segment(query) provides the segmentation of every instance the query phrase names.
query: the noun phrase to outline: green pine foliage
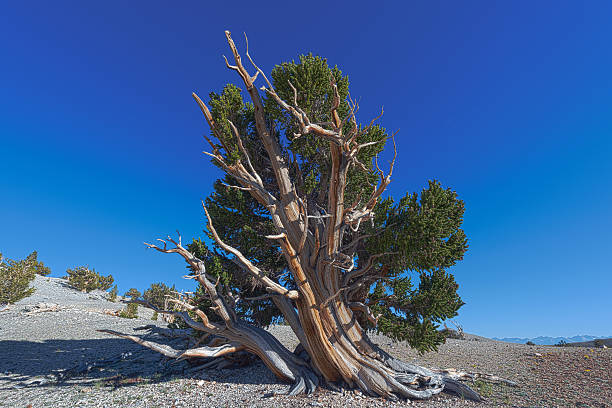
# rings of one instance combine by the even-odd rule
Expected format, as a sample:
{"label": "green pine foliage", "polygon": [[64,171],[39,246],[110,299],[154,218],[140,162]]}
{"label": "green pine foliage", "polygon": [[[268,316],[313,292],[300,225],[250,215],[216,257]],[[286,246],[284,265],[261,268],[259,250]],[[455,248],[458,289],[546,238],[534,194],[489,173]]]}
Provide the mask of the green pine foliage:
{"label": "green pine foliage", "polygon": [[93,290],[100,290],[105,291],[112,287],[114,280],[112,275],[104,276],[96,272],[95,269],[91,269],[87,266],[78,266],[72,269],[67,269],[67,279],[70,285],[79,290],[85,292],[89,292]]}
{"label": "green pine foliage", "polygon": [[116,284],[115,284],[109,292],[107,299],[112,302],[114,302],[117,300],[118,292],[118,288]]}
{"label": "green pine foliage", "polygon": [[130,288],[125,294],[126,297],[130,297],[132,299],[136,299],[140,298],[141,294],[136,288]]}
{"label": "green pine foliage", "polygon": [[120,312],[119,317],[132,319],[134,318],[138,318],[138,305],[134,303],[129,303],[126,308]]}
{"label": "green pine foliage", "polygon": [[159,309],[164,309],[165,303],[167,297],[174,297],[176,290],[175,286],[170,287],[165,284],[160,282],[161,283],[153,283],[150,288],[146,289],[142,295],[143,299]]}
{"label": "green pine foliage", "polygon": [[37,260],[37,255],[38,257],[37,251],[33,251],[26,259],[32,266],[34,269],[36,274],[43,276],[48,276],[51,272],[50,268],[46,266],[41,262]]}
{"label": "green pine foliage", "polygon": [[13,260],[4,258],[0,252],[0,304],[10,304],[18,301],[31,295],[36,290],[29,285],[34,280],[36,273],[36,267],[30,256],[22,260]]}
{"label": "green pine foliage", "polygon": [[[390,197],[380,200],[374,209],[375,220],[361,224],[360,232],[368,237],[355,246],[355,268],[362,268],[372,261],[367,283],[357,290],[351,291],[350,301],[364,302],[379,318],[375,328],[361,312],[355,312],[360,324],[401,341],[405,341],[421,352],[435,350],[446,338],[437,330],[442,322],[455,316],[463,303],[457,292],[458,285],[448,270],[462,258],[468,247],[467,238],[461,227],[465,205],[454,190],[443,187],[438,180],[431,180],[420,193],[408,193],[397,201]],[[217,180],[205,202],[220,238],[237,249],[270,277],[291,289],[297,289],[285,260],[275,243],[263,236],[276,233],[267,210],[247,192],[226,187],[240,184],[227,174],[222,180]],[[272,71],[270,78],[279,96],[286,101],[294,101],[292,85],[297,89],[296,101],[314,124],[331,122],[330,109],[333,100],[333,84],[337,85],[340,102],[338,112],[341,119],[349,113],[349,80],[338,67],[330,67],[326,59],[309,54],[277,66]],[[290,176],[297,181],[298,195],[306,198],[310,212],[327,207],[327,180],[331,170],[329,142],[310,134],[294,137],[298,130],[293,119],[274,101],[264,97],[264,109],[274,136],[282,146],[284,159],[291,163]],[[242,156],[227,120],[236,125],[253,166],[262,178],[265,189],[278,197],[278,186],[270,167],[270,160],[256,133],[253,105],[244,101],[240,89],[228,84],[220,93],[210,93],[208,105],[220,130],[212,139],[229,163],[234,163]],[[218,288],[223,293],[230,293],[237,299],[236,312],[242,318],[262,327],[282,320],[282,315],[270,299],[259,297],[266,293],[258,282],[245,272],[214,244],[210,248],[201,240],[193,240],[188,249],[205,262],[208,273],[219,279]],[[378,124],[369,127],[347,121],[343,124],[345,132],[355,125],[364,131],[357,139],[357,143],[378,142],[361,150],[357,157],[366,169],[350,166],[344,200],[345,207],[367,197],[376,185],[379,177],[375,160],[391,136]],[[209,301],[205,296],[196,296],[195,302],[205,307]],[[346,231],[344,245],[352,240],[351,231]],[[204,308],[211,321],[218,317]],[[215,242],[205,229],[210,242]]]}

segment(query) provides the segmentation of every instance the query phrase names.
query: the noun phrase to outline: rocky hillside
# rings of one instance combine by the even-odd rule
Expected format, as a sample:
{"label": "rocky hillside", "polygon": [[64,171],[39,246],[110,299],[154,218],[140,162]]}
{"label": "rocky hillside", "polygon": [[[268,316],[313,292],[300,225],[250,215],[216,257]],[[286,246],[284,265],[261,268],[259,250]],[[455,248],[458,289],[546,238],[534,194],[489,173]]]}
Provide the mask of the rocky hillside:
{"label": "rocky hillside", "polygon": [[[343,407],[406,407],[407,401],[392,402],[366,396],[357,391],[347,390],[337,392],[324,387],[317,390],[314,395],[290,397],[273,395],[288,388],[287,384],[279,382],[263,364],[257,361],[247,366],[221,369],[206,369],[206,361],[192,362],[170,360],[133,342],[98,332],[97,329],[110,329],[143,337],[148,340],[167,344],[177,349],[185,348],[185,339],[173,337],[178,333],[166,330],[163,322],[150,320],[151,312],[140,308],[138,319],[125,319],[111,314],[125,305],[106,301],[103,293],[82,293],[71,288],[62,279],[37,277],[33,284],[37,289],[33,296],[0,311],[0,407],[176,407],[293,407],[298,406]],[[420,355],[402,343],[398,344],[383,336],[372,335],[372,339],[391,354],[406,361],[437,368],[456,368],[463,371],[490,373],[515,381],[518,387],[476,381],[472,384],[488,401],[479,404],[442,394],[428,401],[413,401],[419,407],[528,407],[607,407],[612,399],[612,392],[609,386],[612,369],[612,350],[575,347],[530,346],[493,341],[470,335],[467,340],[449,339],[438,352]],[[293,349],[298,342],[288,326],[275,326],[268,329],[287,347]]]}

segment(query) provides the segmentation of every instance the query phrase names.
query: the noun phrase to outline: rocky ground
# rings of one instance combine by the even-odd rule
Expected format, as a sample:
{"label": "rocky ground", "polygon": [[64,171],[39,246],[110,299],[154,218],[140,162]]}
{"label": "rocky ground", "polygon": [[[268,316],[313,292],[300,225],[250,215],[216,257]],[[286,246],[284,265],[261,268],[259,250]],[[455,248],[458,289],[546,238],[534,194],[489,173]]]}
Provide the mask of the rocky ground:
{"label": "rocky ground", "polygon": [[[393,355],[428,367],[445,368],[452,367],[466,371],[493,373],[519,383],[518,388],[476,381],[472,386],[488,399],[485,403],[473,403],[443,394],[428,401],[405,401],[393,402],[364,396],[358,391],[335,392],[324,388],[309,396],[288,397],[271,395],[289,386],[278,381],[260,362],[237,369],[209,370],[184,362],[169,360],[132,342],[95,331],[104,328],[131,334],[136,334],[180,348],[182,340],[170,339],[146,330],[134,330],[147,325],[166,326],[162,321],[151,321],[151,312],[139,307],[139,319],[126,319],[106,314],[124,308],[123,304],[106,301],[102,293],[82,293],[68,287],[63,279],[37,277],[33,285],[38,289],[34,295],[6,308],[0,308],[0,407],[283,407],[397,407],[409,404],[419,407],[609,407],[612,400],[612,350],[575,347],[530,346],[498,342],[469,335],[467,340],[448,340],[437,353],[428,353],[422,356],[402,344],[394,344],[387,337],[374,335],[372,339]],[[269,328],[285,346],[293,350],[297,342],[290,329],[284,325]]]}

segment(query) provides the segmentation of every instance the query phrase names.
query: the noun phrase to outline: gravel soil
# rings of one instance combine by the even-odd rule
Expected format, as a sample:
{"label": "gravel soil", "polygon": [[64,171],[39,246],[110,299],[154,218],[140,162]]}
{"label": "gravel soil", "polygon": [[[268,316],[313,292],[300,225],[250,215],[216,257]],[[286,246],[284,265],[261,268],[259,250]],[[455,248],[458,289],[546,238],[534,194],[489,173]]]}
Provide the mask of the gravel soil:
{"label": "gravel soil", "polygon": [[[518,382],[518,388],[475,381],[472,385],[488,400],[483,403],[474,403],[444,394],[427,401],[405,401],[393,402],[365,396],[354,390],[337,392],[321,387],[313,395],[290,397],[269,395],[286,389],[288,385],[278,381],[260,361],[245,367],[219,370],[202,369],[187,362],[170,360],[133,342],[101,333],[96,329],[109,329],[142,336],[180,348],[182,340],[169,339],[134,328],[147,325],[167,326],[161,321],[152,321],[150,311],[139,307],[139,319],[127,319],[109,315],[104,312],[122,309],[124,304],[106,301],[102,292],[82,293],[70,288],[63,279],[36,276],[34,283],[36,292],[30,297],[0,310],[0,407],[313,407],[396,407],[409,405],[422,407],[612,407],[612,350],[575,347],[531,346],[499,342],[471,335],[465,340],[450,339],[435,353],[420,355],[403,344],[395,344],[384,336],[372,335],[372,339],[391,354],[406,361],[437,368],[456,368],[464,371],[490,373]],[[288,348],[293,349],[298,341],[287,326],[274,326],[268,329]]]}

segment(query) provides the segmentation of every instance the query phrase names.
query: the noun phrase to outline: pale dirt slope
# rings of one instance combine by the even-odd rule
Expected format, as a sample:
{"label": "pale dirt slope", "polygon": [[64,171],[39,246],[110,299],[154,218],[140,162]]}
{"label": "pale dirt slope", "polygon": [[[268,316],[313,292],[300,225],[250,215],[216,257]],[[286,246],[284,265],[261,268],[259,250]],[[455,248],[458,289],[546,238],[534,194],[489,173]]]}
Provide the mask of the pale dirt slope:
{"label": "pale dirt slope", "polygon": [[[287,407],[304,406],[347,407],[407,406],[405,401],[394,403],[364,396],[358,392],[337,393],[323,388],[308,397],[267,397],[270,393],[286,389],[287,385],[279,382],[261,363],[238,369],[200,370],[184,362],[168,361],[156,353],[128,341],[100,333],[95,330],[105,328],[130,333],[144,333],[133,331],[136,327],[154,323],[164,325],[150,320],[151,311],[139,308],[141,318],[132,320],[102,314],[103,309],[119,309],[124,305],[103,300],[100,293],[84,294],[69,288],[62,279],[37,277],[34,284],[38,292],[0,312],[0,407],[86,407]],[[575,347],[530,346],[498,342],[474,336],[469,340],[449,340],[438,352],[421,355],[401,344],[394,344],[386,337],[374,335],[372,339],[393,355],[425,366],[441,368],[453,367],[467,371],[479,371],[495,374],[520,383],[520,389],[506,386],[475,384],[488,399],[486,403],[478,404],[443,395],[428,401],[413,401],[411,405],[422,407],[510,406],[517,407],[608,407],[612,398],[611,378],[612,366],[612,350]],[[288,327],[277,326],[269,329],[288,347],[293,350],[297,341]],[[55,304],[57,311],[37,312],[38,303]],[[172,341],[151,335],[157,341]],[[174,348],[182,347],[174,341]]]}

